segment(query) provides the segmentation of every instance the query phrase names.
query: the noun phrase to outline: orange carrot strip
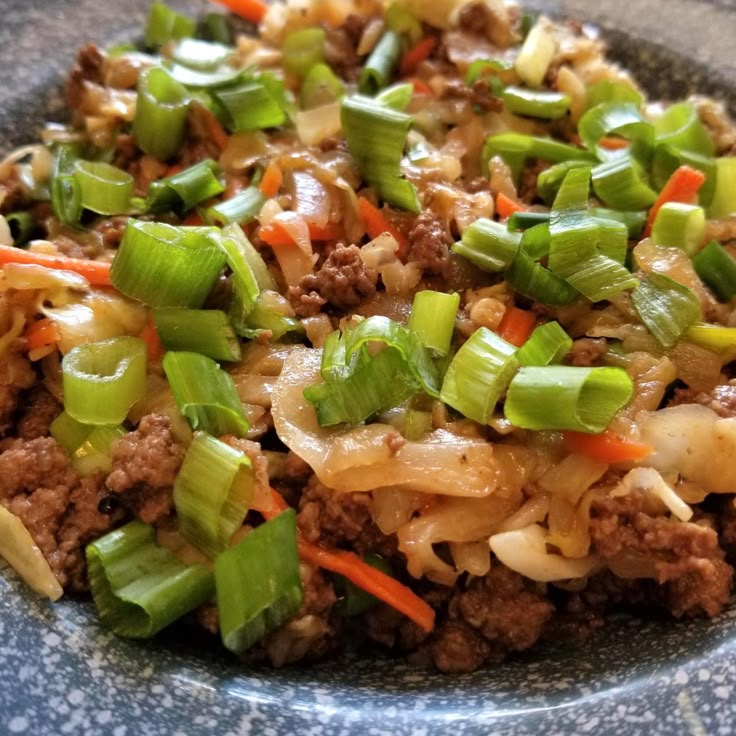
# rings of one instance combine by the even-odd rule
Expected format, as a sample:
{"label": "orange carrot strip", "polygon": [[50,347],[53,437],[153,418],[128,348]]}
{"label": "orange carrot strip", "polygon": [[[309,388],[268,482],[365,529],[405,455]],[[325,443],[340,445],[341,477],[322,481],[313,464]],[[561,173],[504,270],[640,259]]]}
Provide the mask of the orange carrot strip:
{"label": "orange carrot strip", "polygon": [[170,177],[184,170],[184,167],[180,164],[173,164],[168,167],[166,173],[166,177]]}
{"label": "orange carrot strip", "polygon": [[[311,564],[342,575],[359,587],[404,614],[428,633],[434,628],[435,611],[407,587],[388,575],[370,566],[354,553],[340,550],[328,550],[305,540],[299,536],[298,543],[300,557]],[[267,520],[273,518],[288,508],[288,504],[278,492],[271,488],[271,496],[264,508],[256,508]]]}
{"label": "orange carrot strip", "polygon": [[48,318],[44,318],[31,324],[24,334],[28,350],[33,350],[50,345],[55,345],[59,340],[61,336],[58,326],[55,321]]}
{"label": "orange carrot strip", "polygon": [[413,86],[415,95],[416,94],[432,95],[432,91],[428,84],[427,84],[422,80],[415,77],[410,80]]}
{"label": "orange carrot strip", "polygon": [[270,162],[263,175],[260,185],[260,190],[263,195],[268,198],[274,197],[280,188],[283,180],[283,173],[276,163]]}
{"label": "orange carrot strip", "polygon": [[595,435],[572,431],[563,432],[564,444],[569,451],[585,455],[597,461],[608,464],[625,461],[638,461],[648,456],[654,450],[652,446],[630,441],[620,437],[608,429],[601,434]]}
{"label": "orange carrot strip", "polygon": [[216,0],[237,15],[252,23],[260,23],[268,8],[268,4],[262,0]]}
{"label": "orange carrot strip", "polygon": [[358,207],[360,215],[369,237],[373,239],[377,237],[384,232],[388,232],[396,239],[399,244],[399,249],[397,254],[401,259],[406,255],[409,249],[409,242],[407,237],[395,226],[386,218],[384,214],[367,199],[364,197],[358,197]]}
{"label": "orange carrot strip", "polygon": [[204,224],[204,220],[198,211],[194,210],[187,215],[182,222],[183,225],[190,226],[199,226]]}
{"label": "orange carrot strip", "polygon": [[148,351],[148,357],[149,361],[156,361],[163,357],[165,351],[162,344],[153,319],[153,315],[149,314],[148,320],[146,325],[140,333],[138,337],[146,343]]}
{"label": "orange carrot strip", "polygon": [[272,222],[271,224],[261,227],[258,232],[259,237],[266,243],[272,247],[283,247],[295,244],[294,239],[282,225],[277,222]]}
{"label": "orange carrot strip", "polygon": [[520,348],[526,342],[533,331],[536,323],[536,316],[533,312],[510,306],[505,312],[498,329],[498,335],[508,342]]}
{"label": "orange carrot strip", "polygon": [[400,62],[400,71],[402,75],[407,75],[412,73],[421,62],[428,58],[434,49],[437,43],[437,38],[433,36],[428,36],[421,40],[407,52],[403,56]]}
{"label": "orange carrot strip", "polygon": [[687,204],[695,203],[698,191],[705,181],[705,174],[691,167],[684,165],[675,170],[663,187],[657,199],[649,212],[648,220],[642,237],[650,237],[654,221],[659,210],[665,203],[672,202]]}
{"label": "orange carrot strip", "polygon": [[223,126],[214,114],[205,107],[200,105],[199,110],[204,122],[210,138],[217,146],[221,151],[225,149],[228,144],[229,136]]}
{"label": "orange carrot strip", "polygon": [[522,211],[526,211],[527,208],[522,204],[512,199],[501,192],[498,192],[496,199],[496,211],[501,219],[506,219],[516,212]]}
{"label": "orange carrot strip", "polygon": [[110,263],[83,259],[72,258],[64,256],[50,255],[22,249],[11,246],[0,245],[0,266],[8,263],[31,264],[53,269],[72,271],[84,276],[91,284],[101,286],[110,286]]}
{"label": "orange carrot strip", "polygon": [[318,226],[308,222],[309,233],[311,240],[321,242],[340,238],[343,234],[343,229],[341,225],[337,223],[328,223],[324,226]]}
{"label": "orange carrot strip", "polygon": [[603,137],[598,141],[598,145],[607,150],[621,150],[630,146],[630,141],[622,138],[610,137]]}

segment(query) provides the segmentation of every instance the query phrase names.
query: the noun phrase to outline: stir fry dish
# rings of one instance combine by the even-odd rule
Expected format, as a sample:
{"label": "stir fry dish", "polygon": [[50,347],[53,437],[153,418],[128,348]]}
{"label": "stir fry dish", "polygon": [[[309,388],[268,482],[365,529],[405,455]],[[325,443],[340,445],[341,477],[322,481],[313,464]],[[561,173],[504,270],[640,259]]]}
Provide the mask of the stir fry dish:
{"label": "stir fry dish", "polygon": [[141,39],[130,45],[82,47],[65,86],[69,117],[44,127],[39,141],[6,153],[0,168],[0,554],[28,585],[54,602],[65,593],[91,597],[102,622],[121,637],[148,638],[181,619],[243,660],[285,665],[358,649],[365,657],[388,653],[447,672],[469,672],[536,645],[591,635],[612,611],[714,618],[729,604],[736,547],[736,132],[722,104],[707,98],[650,101],[631,75],[609,59],[595,28],[530,14],[503,0],[287,0],[226,0],[196,21],[154,1]]}

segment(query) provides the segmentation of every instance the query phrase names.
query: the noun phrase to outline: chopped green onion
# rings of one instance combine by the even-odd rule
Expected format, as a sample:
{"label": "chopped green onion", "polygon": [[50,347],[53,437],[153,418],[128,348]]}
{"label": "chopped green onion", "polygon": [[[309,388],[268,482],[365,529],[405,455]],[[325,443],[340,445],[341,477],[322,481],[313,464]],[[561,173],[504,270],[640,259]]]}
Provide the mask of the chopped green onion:
{"label": "chopped green onion", "polygon": [[516,291],[528,297],[549,305],[565,305],[573,301],[578,294],[577,290],[571,286],[564,280],[534,260],[531,256],[521,249],[506,272],[505,277],[509,285]]}
{"label": "chopped green onion", "polygon": [[709,288],[713,291],[720,301],[729,302],[736,294],[736,260],[717,241],[710,241],[693,259],[693,264],[698,275]]}
{"label": "chopped green onion", "polygon": [[236,361],[241,359],[241,350],[239,341],[226,314],[219,310],[201,310],[177,308],[162,308],[153,310],[153,316],[157,331],[165,350],[196,352],[216,360]]}
{"label": "chopped green onion", "polygon": [[508,110],[515,114],[532,117],[553,120],[563,117],[568,112],[570,105],[570,99],[567,95],[552,91],[545,91],[531,90],[521,87],[507,86],[501,95]]}
{"label": "chopped green onion", "polygon": [[636,239],[640,236],[647,220],[648,213],[644,210],[638,211],[627,211],[617,210],[599,207],[594,207],[590,209],[590,214],[597,219],[604,219],[617,221],[625,225],[627,229],[629,238]]}
{"label": "chopped green onion", "polygon": [[517,211],[510,216],[507,222],[508,231],[523,231],[535,227],[536,225],[549,222],[550,216],[549,212],[539,212]]}
{"label": "chopped green onion", "polygon": [[226,125],[231,132],[240,132],[280,126],[286,121],[287,115],[281,103],[264,78],[258,80],[248,81],[238,85],[220,88],[212,91],[212,95],[223,107],[226,113]]}
{"label": "chopped green onion", "polygon": [[421,22],[407,9],[398,2],[394,2],[385,10],[384,18],[387,25],[391,30],[398,34],[403,34],[407,36],[412,44],[416,43],[423,37],[423,30]]}
{"label": "chopped green onion", "polygon": [[253,221],[260,212],[266,200],[259,188],[255,186],[249,186],[229,199],[207,208],[203,214],[204,220],[210,224],[222,227],[232,223],[243,225]]}
{"label": "chopped green onion", "polygon": [[363,177],[388,204],[419,214],[420,208],[415,187],[400,176],[400,163],[412,119],[408,115],[381,105],[372,99],[357,95],[345,99],[342,104],[341,114],[342,124],[351,154]]}
{"label": "chopped green onion", "polygon": [[586,109],[591,109],[603,103],[632,103],[636,108],[640,108],[644,101],[642,95],[627,83],[620,81],[606,79],[588,86],[586,93]]}
{"label": "chopped green onion", "polygon": [[169,8],[165,3],[156,1],[150,5],[145,34],[145,45],[149,48],[155,48],[163,45],[173,39],[178,39],[195,35],[196,25],[195,21]]}
{"label": "chopped green onion", "polygon": [[390,86],[383,90],[375,97],[376,101],[383,105],[399,111],[404,111],[411,101],[414,93],[414,88],[412,83],[400,83]]}
{"label": "chopped green onion", "polygon": [[628,252],[628,231],[626,225],[616,220],[598,217],[593,217],[592,219],[598,226],[598,238],[599,236],[598,249],[599,253],[624,266]]}
{"label": "chopped green onion", "polygon": [[427,433],[432,430],[432,413],[428,411],[422,411],[410,408],[406,412],[402,429],[402,434],[408,441],[418,441]]}
{"label": "chopped green onion", "polygon": [[715,189],[708,213],[708,218],[721,218],[736,213],[736,157],[724,157],[716,159],[716,170]]}
{"label": "chopped green onion", "polygon": [[242,436],[249,430],[249,424],[231,377],[211,359],[203,355],[190,352],[166,352],[163,361],[163,366],[180,413],[187,419],[193,430],[201,429],[215,436],[230,434]]}
{"label": "chopped green onion", "polygon": [[278,291],[270,290],[264,290],[258,296],[252,309],[241,323],[238,319],[242,313],[239,308],[231,309],[231,319],[233,319],[236,332],[243,337],[254,339],[259,337],[265,332],[270,333],[269,339],[278,340],[289,332],[305,332],[299,320],[291,316],[293,312],[287,300]]}
{"label": "chopped green onion", "polygon": [[486,218],[479,218],[463,231],[461,241],[452,246],[452,251],[464,257],[483,270],[494,272],[503,271],[509,267],[517,254],[522,237],[519,233],[510,231],[505,225]]}
{"label": "chopped green onion", "polygon": [[222,553],[215,562],[215,573],[220,629],[223,643],[231,651],[241,653],[295,615],[302,605],[303,597],[299,568],[296,526],[296,515],[293,509],[288,509],[250,532],[235,546]]}
{"label": "chopped green onion", "polygon": [[229,546],[232,536],[243,523],[254,493],[255,475],[251,461],[246,455],[212,436],[203,432],[196,434],[189,447],[175,482],[173,496],[181,533],[192,544],[209,558],[214,559]]}
{"label": "chopped green onion", "polygon": [[10,212],[4,216],[10,230],[14,245],[21,246],[25,244],[30,238],[33,232],[34,226],[33,219],[30,213],[25,211]]}
{"label": "chopped green onion", "polygon": [[175,45],[172,51],[172,57],[175,62],[199,71],[213,71],[223,63],[231,56],[234,50],[230,47],[225,45],[191,38],[184,38]]}
{"label": "chopped green onion", "polygon": [[727,353],[729,358],[733,359],[731,356],[736,348],[736,328],[732,327],[724,327],[719,325],[700,323],[690,327],[685,334],[684,338],[703,347],[718,353]]}
{"label": "chopped green onion", "polygon": [[551,239],[548,220],[532,227],[523,232],[521,242],[521,248],[525,254],[534,260],[539,260],[548,257],[549,253]]}
{"label": "chopped green onion", "polygon": [[553,204],[550,220],[550,225],[559,221],[560,216],[566,213],[580,214],[588,209],[590,183],[591,173],[583,169],[574,169],[567,173],[559,188]]}
{"label": "chopped green onion", "polygon": [[591,171],[592,165],[590,161],[572,159],[574,160],[564,161],[556,164],[540,172],[537,177],[537,190],[539,195],[545,203],[551,206],[564,179],[569,171],[574,168],[585,168]]}
{"label": "chopped green onion", "polygon": [[[336,585],[340,597],[335,607],[340,616],[351,617],[364,613],[372,608],[379,602],[377,598],[345,578],[340,577]],[[387,575],[391,575],[392,571],[389,561],[376,554],[368,553],[363,558],[363,562]]]}
{"label": "chopped green onion", "polygon": [[651,234],[653,241],[658,245],[681,248],[690,256],[695,254],[702,244],[705,236],[706,220],[704,211],[702,207],[675,202],[667,202],[661,206],[656,215]]}
{"label": "chopped green onion", "polygon": [[327,34],[323,28],[313,27],[304,28],[288,33],[284,40],[282,48],[283,57],[282,62],[284,69],[290,73],[301,76],[307,73],[313,65],[323,61],[324,57],[324,47]]}
{"label": "chopped green onion", "polygon": [[428,348],[441,356],[447,355],[451,345],[460,298],[459,294],[455,293],[451,294],[427,290],[423,290],[415,294],[411,313],[408,324],[409,329],[418,335],[422,343]]}
{"label": "chopped green onion", "polygon": [[327,64],[319,63],[312,66],[307,73],[302,83],[300,93],[300,101],[303,109],[310,109],[334,102],[344,96],[344,85]]}
{"label": "chopped green onion", "polygon": [[709,207],[713,199],[716,182],[716,173],[717,167],[715,159],[692,152],[683,150],[667,144],[656,145],[652,159],[651,174],[651,182],[656,189],[661,190],[674,172],[683,165],[687,165],[704,173],[707,178],[698,191],[698,199],[701,206]]}
{"label": "chopped green onion", "polygon": [[401,51],[401,38],[394,30],[386,30],[365,62],[360,74],[358,87],[361,94],[372,96],[388,85],[398,64]]}
{"label": "chopped green onion", "polygon": [[134,337],[123,336],[76,346],[64,356],[62,363],[64,402],[65,409],[72,418],[85,424],[96,425],[116,425],[123,422],[132,406],[144,396],[146,388],[147,362],[146,343]]}
{"label": "chopped green onion", "polygon": [[225,65],[219,67],[212,71],[203,71],[170,61],[163,61],[164,67],[173,79],[187,88],[198,90],[200,94],[192,93],[194,97],[207,107],[211,107],[211,101],[207,101],[206,96],[200,96],[203,89],[213,91],[218,88],[236,84],[244,78],[245,72],[241,69]]}
{"label": "chopped green onion", "polygon": [[212,235],[204,228],[187,228],[170,226],[163,223],[129,220],[112,266],[110,275],[113,285],[123,294],[152,306],[166,306],[199,308],[205,300],[225,264],[226,257]]}
{"label": "chopped green onion", "polygon": [[458,351],[447,369],[440,396],[441,400],[466,416],[482,424],[487,424],[490,420],[499,399],[508,386],[519,366],[516,356],[517,348],[482,326],[474,332]]}
{"label": "chopped green onion", "polygon": [[143,71],[139,79],[136,109],[133,125],[133,132],[137,144],[144,152],[161,160],[167,160],[179,150],[184,140],[190,97],[185,87],[178,82],[163,68],[154,67]]}
{"label": "chopped green onion", "polygon": [[635,103],[606,102],[590,109],[581,118],[578,124],[578,131],[586,147],[597,154],[601,160],[616,158],[621,154],[620,150],[612,152],[600,147],[598,143],[602,138],[610,136],[619,136],[629,140],[637,151],[648,155],[651,150],[654,139],[654,128],[644,118]]}
{"label": "chopped green onion", "polygon": [[68,412],[64,411],[50,424],[49,433],[65,450],[70,455],[79,447],[81,446],[92,430],[92,426],[78,421],[71,416]]}
{"label": "chopped green onion", "polygon": [[227,17],[224,13],[212,12],[206,14],[204,20],[204,25],[206,30],[206,34],[211,41],[225,45],[231,45],[233,40]]}
{"label": "chopped green onion", "polygon": [[598,165],[592,169],[592,177],[595,193],[603,202],[614,209],[627,210],[647,209],[655,202],[657,195],[646,182],[644,172],[640,164],[636,160],[627,155],[620,155]]}
{"label": "chopped green onion", "polygon": [[54,212],[65,225],[76,225],[82,213],[82,207],[81,190],[78,182],[72,174],[60,174],[51,179],[51,199]]}
{"label": "chopped green onion", "polygon": [[388,347],[373,356],[368,356],[367,351],[362,350],[363,359],[356,362],[356,367],[340,380],[311,386],[304,389],[304,396],[313,406],[320,426],[332,426],[342,423],[357,425],[381,412],[395,407],[401,404],[417,392],[418,386],[407,369],[406,359],[398,350]]}
{"label": "chopped green onion", "polygon": [[701,121],[695,106],[689,102],[681,102],[669,106],[653,123],[657,144],[666,144],[707,157],[713,156],[715,150],[715,146],[709,133]]}
{"label": "chopped green onion", "polygon": [[483,149],[482,156],[483,170],[487,172],[487,164],[493,156],[500,156],[510,168],[515,179],[519,176],[525,161],[530,158],[556,163],[567,161],[573,159],[593,163],[597,160],[595,156],[589,151],[567,144],[561,143],[551,138],[536,137],[517,133],[504,133],[491,136],[487,139]]}
{"label": "chopped green onion", "polygon": [[87,476],[100,471],[109,472],[112,468],[112,458],[110,454],[111,447],[114,442],[126,434],[126,430],[119,426],[100,426],[92,428],[87,436],[71,455],[72,465],[80,476]]}
{"label": "chopped green onion", "polygon": [[692,325],[700,319],[700,306],[697,296],[687,287],[661,273],[650,272],[632,293],[632,303],[642,322],[664,348],[670,349]]}
{"label": "chopped green onion", "polygon": [[472,62],[468,68],[465,80],[467,85],[472,87],[478,80],[487,76],[492,75],[500,71],[507,71],[512,67],[506,62],[496,59],[479,59]]}
{"label": "chopped green onion", "polygon": [[221,170],[216,162],[211,159],[207,159],[165,178],[151,183],[146,200],[146,209],[150,212],[162,212],[172,210],[181,214],[203,201],[219,194],[224,191],[224,185],[217,177]]}
{"label": "chopped green onion", "polygon": [[560,366],[537,367],[522,367],[510,383],[504,407],[506,418],[517,427],[533,430],[567,430],[595,433],[603,432],[617,412],[628,403],[633,394],[633,382],[624,369],[615,367],[597,367],[593,368]]}
{"label": "chopped green onion", "polygon": [[116,635],[134,638],[150,638],[164,628],[211,598],[215,588],[213,574],[203,565],[187,565],[178,559],[171,551],[156,544],[154,527],[138,521],[133,521],[86,546],[86,554],[91,592],[100,618]]}
{"label": "chopped green onion", "polygon": [[115,215],[124,213],[129,210],[134,181],[133,177],[123,170],[101,161],[88,161],[78,160],[75,164],[73,175],[79,187],[82,207],[98,214],[107,215]]}
{"label": "chopped green onion", "polygon": [[521,366],[543,366],[560,363],[574,345],[572,339],[558,323],[553,321],[538,326],[524,344],[517,352],[516,356]]}
{"label": "chopped green onion", "polygon": [[554,38],[542,22],[537,22],[528,33],[518,54],[515,61],[515,70],[524,83],[531,87],[539,87],[542,83],[557,49],[557,44]]}

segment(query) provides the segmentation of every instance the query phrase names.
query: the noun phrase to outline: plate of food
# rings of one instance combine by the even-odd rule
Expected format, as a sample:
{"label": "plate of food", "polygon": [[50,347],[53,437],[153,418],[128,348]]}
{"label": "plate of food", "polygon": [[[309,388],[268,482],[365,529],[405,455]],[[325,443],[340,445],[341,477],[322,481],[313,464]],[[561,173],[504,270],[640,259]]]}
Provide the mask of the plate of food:
{"label": "plate of food", "polygon": [[641,1],[610,10],[577,3],[321,1],[129,2],[126,14],[88,1],[52,3],[15,3],[0,34],[7,81],[0,111],[0,528],[0,732],[12,734],[344,734],[730,733],[736,678],[732,564],[736,555],[736,313],[736,134],[730,44],[736,20],[732,3],[678,0],[665,20],[658,4]]}

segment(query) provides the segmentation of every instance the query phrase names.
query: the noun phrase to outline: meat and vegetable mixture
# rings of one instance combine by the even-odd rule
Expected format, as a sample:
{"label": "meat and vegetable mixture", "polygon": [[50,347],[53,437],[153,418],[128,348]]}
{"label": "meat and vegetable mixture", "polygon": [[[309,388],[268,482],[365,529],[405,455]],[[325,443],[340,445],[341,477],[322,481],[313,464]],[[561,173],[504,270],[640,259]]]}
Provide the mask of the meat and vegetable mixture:
{"label": "meat and vegetable mixture", "polygon": [[290,1],[227,0],[234,15],[213,11],[197,22],[155,1],[139,46],[82,47],[66,87],[71,122],[46,126],[41,142],[12,151],[0,165],[0,553],[34,589],[50,598],[89,591],[104,623],[121,636],[148,638],[183,617],[197,620],[234,654],[279,665],[328,656],[350,643],[368,652],[392,651],[447,672],[468,672],[549,639],[582,637],[603,625],[607,612],[622,607],[671,612],[674,617],[717,616],[729,602],[736,549],[736,310],[736,130],[715,101],[650,102],[629,74],[604,57],[604,46],[591,28],[532,16],[501,0]]}

